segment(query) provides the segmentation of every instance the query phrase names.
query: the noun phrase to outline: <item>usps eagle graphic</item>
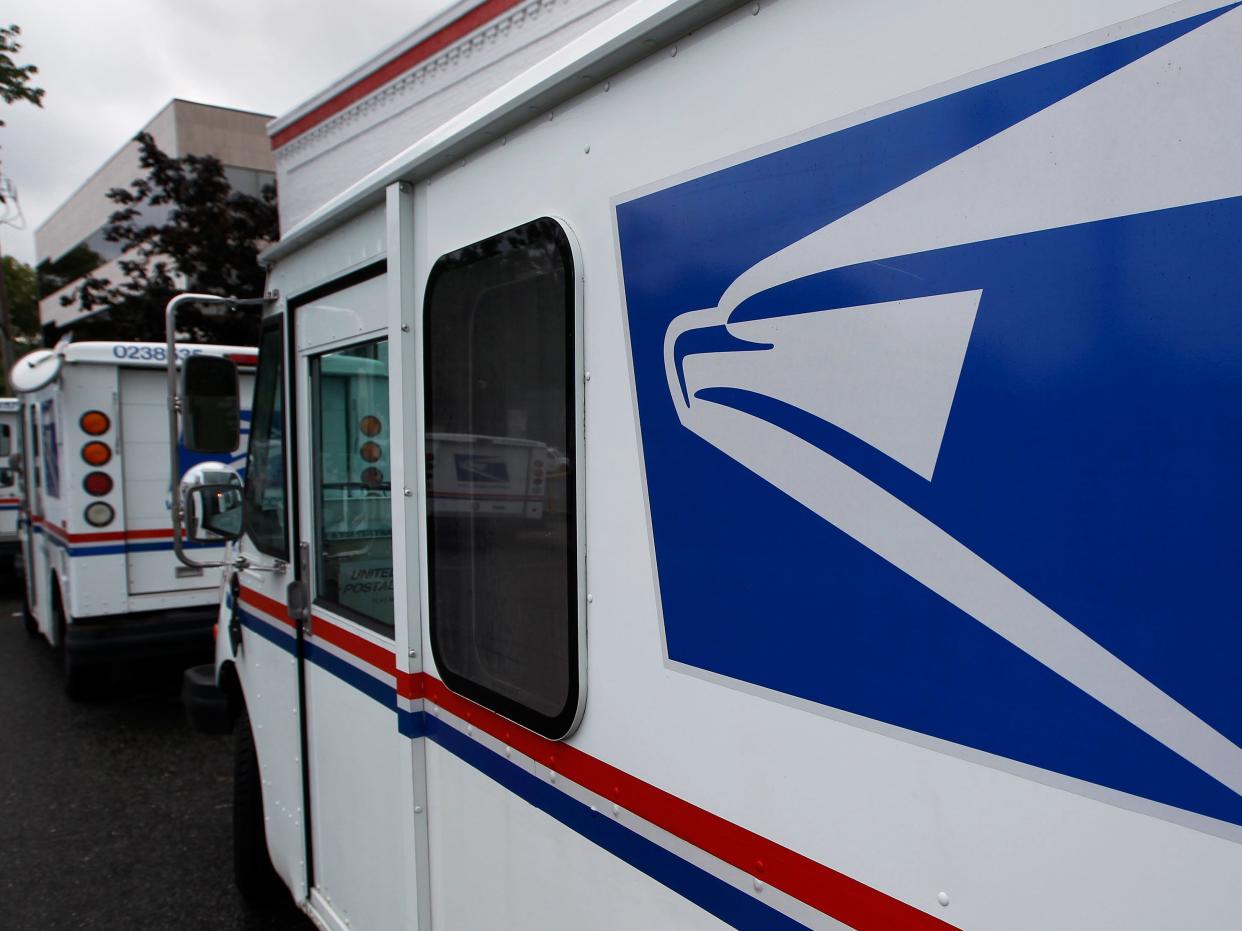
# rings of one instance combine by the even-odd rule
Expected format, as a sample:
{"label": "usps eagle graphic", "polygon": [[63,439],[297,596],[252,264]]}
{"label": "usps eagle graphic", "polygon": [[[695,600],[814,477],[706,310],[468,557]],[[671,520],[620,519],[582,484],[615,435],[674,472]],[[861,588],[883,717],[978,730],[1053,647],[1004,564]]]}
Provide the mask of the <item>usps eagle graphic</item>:
{"label": "usps eagle graphic", "polygon": [[1195,5],[991,72],[968,86],[826,129],[822,134],[615,203],[664,636],[671,663],[932,738],[1140,803],[1153,813],[1242,826],[1242,373],[1242,9]]}

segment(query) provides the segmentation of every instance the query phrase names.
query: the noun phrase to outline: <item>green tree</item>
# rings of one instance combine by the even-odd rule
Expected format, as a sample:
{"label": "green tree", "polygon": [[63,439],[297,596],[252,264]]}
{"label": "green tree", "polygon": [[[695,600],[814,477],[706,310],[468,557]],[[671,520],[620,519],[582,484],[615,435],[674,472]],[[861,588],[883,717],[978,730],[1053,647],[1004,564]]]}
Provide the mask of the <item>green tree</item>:
{"label": "green tree", "polygon": [[38,281],[34,268],[11,256],[4,256],[2,262],[12,327],[15,335],[28,341],[32,341],[37,337],[39,329],[38,295]]}
{"label": "green tree", "polygon": [[[44,90],[31,85],[30,80],[39,71],[34,65],[17,65],[11,56],[20,51],[21,45],[15,40],[21,31],[19,26],[14,24],[7,27],[0,27],[0,96],[7,105],[24,100],[41,108]],[[5,126],[4,121],[0,119],[0,127]]]}
{"label": "green tree", "polygon": [[[117,206],[105,228],[105,239],[124,250],[117,264],[124,278],[117,283],[98,276],[87,276],[72,295],[61,298],[65,306],[77,302],[84,312],[111,307],[107,317],[88,322],[74,331],[83,336],[127,340],[163,340],[164,309],[169,298],[184,290],[242,297],[258,297],[264,292],[265,274],[258,262],[258,252],[278,235],[275,185],[267,185],[257,198],[232,190],[221,162],[213,156],[188,155],[177,158],[165,154],[146,132],[136,136],[140,149],[140,164],[147,173],[124,188],[113,188],[107,195]],[[183,332],[198,341],[253,345],[257,340],[257,313],[235,313],[223,317],[190,310],[179,318]]]}
{"label": "green tree", "polygon": [[36,267],[40,300],[50,296],[60,289],[86,275],[103,264],[103,258],[85,243],[81,243],[54,261],[45,257]]}

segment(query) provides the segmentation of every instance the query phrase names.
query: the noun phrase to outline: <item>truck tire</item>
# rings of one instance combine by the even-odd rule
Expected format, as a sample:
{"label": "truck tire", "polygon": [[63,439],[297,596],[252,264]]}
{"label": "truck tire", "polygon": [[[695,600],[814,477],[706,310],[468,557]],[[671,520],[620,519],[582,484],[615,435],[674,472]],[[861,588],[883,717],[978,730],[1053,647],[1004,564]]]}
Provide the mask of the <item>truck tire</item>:
{"label": "truck tire", "polygon": [[262,800],[262,785],[256,750],[247,710],[243,706],[234,727],[234,773],[233,840],[235,884],[244,900],[253,905],[267,905],[275,900],[283,886],[272,865],[267,845]]}
{"label": "truck tire", "polygon": [[75,661],[67,647],[66,639],[67,629],[67,620],[62,603],[58,585],[54,585],[52,597],[53,618],[56,631],[57,641],[56,648],[61,655],[64,677],[64,688],[67,695],[72,701],[85,701],[98,697],[110,679],[110,666],[102,664],[83,664]]}

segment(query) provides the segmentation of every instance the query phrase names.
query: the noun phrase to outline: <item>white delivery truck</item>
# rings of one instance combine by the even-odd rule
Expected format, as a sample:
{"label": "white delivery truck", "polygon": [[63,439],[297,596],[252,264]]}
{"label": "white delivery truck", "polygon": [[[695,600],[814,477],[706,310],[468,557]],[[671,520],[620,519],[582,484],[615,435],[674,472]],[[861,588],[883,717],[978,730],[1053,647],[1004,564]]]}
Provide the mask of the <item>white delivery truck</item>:
{"label": "white delivery truck", "polygon": [[19,531],[21,503],[20,482],[20,470],[14,467],[14,457],[20,456],[20,402],[15,398],[0,398],[0,570],[15,574],[17,565],[16,558],[20,552]]}
{"label": "white delivery truck", "polygon": [[[187,672],[185,695],[197,722],[237,730],[236,867],[244,891],[283,886],[322,929],[555,929],[1236,929],[1242,911],[1242,702],[1238,702],[1242,545],[1242,7],[1213,0],[1049,0],[1043,3],[639,0],[453,119],[291,229],[272,248],[245,491],[226,472],[182,486],[185,515],[205,540],[236,536],[215,666]],[[534,528],[506,513],[436,504],[446,454],[498,481],[508,444],[555,451],[564,518]],[[383,423],[374,487],[333,459],[370,442],[370,416]],[[348,370],[370,407],[344,408],[328,385]],[[345,597],[344,582],[367,586],[369,599]]]}
{"label": "white delivery truck", "polygon": [[[174,558],[168,482],[170,452],[166,440],[165,346],[155,343],[63,342],[54,349],[37,350],[16,362],[10,380],[21,396],[20,415],[25,437],[21,463],[25,489],[22,553],[25,570],[24,607],[28,632],[42,636],[63,654],[66,688],[72,697],[85,697],[104,683],[114,662],[209,652],[221,574],[180,566]],[[255,348],[205,345],[178,345],[178,358],[201,354],[230,357],[242,369],[241,392],[247,409]],[[200,459],[179,444],[173,457],[183,473]],[[240,468],[244,453],[239,449],[230,460]]]}

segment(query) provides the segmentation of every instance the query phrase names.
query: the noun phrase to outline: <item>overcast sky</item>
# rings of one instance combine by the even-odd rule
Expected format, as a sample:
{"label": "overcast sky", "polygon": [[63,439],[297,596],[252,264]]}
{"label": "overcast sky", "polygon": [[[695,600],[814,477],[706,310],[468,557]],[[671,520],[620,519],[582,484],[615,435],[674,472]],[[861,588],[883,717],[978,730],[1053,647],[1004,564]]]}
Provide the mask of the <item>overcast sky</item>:
{"label": "overcast sky", "polygon": [[38,66],[35,84],[46,91],[42,110],[25,103],[0,104],[0,168],[17,186],[26,222],[24,231],[0,225],[0,245],[5,253],[34,263],[33,230],[173,97],[281,116],[452,4],[450,0],[6,0],[0,15],[3,26],[14,22],[23,29],[17,63]]}

